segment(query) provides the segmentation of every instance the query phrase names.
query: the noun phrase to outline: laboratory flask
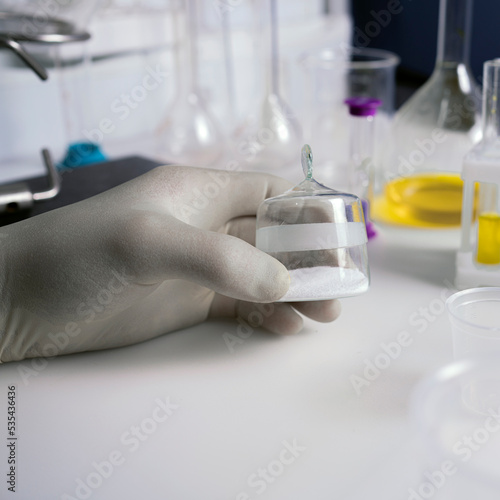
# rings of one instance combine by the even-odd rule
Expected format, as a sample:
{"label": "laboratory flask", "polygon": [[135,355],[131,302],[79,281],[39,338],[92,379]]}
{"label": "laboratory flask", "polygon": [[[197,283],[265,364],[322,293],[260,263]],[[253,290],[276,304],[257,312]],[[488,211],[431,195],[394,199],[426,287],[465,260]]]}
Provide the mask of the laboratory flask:
{"label": "laboratory flask", "polygon": [[221,128],[204,96],[200,84],[200,78],[198,65],[199,45],[199,0],[185,0],[183,10],[176,5],[172,12],[179,19],[175,24],[177,30],[176,35],[175,65],[177,77],[177,83],[176,96],[161,123],[156,130],[156,150],[158,157],[165,161],[188,164],[196,166],[206,166],[212,164],[222,156],[224,140]]}
{"label": "laboratory flask", "polygon": [[302,128],[295,113],[281,95],[279,44],[278,0],[255,0],[254,5],[256,17],[259,21],[259,39],[261,47],[261,59],[263,63],[264,83],[264,96],[260,99],[255,112],[247,117],[243,126],[236,132],[235,137],[239,144],[238,152],[243,154],[245,162],[251,169],[260,170],[275,170],[286,166],[293,161],[295,145],[302,140]]}
{"label": "laboratory flask", "polygon": [[393,127],[393,149],[387,154],[375,186],[381,198],[373,215],[378,221],[410,227],[431,228],[460,227],[462,184],[459,174],[463,157],[471,147],[481,139],[480,112],[480,92],[468,64],[472,13],[472,0],[440,0],[437,58],[434,70],[429,80],[396,112]]}

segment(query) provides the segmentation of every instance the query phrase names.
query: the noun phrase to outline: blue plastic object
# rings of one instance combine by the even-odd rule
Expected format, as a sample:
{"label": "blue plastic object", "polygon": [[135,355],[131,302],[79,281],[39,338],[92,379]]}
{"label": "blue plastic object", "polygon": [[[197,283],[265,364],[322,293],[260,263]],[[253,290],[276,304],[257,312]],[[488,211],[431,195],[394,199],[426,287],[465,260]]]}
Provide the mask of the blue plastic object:
{"label": "blue plastic object", "polygon": [[107,160],[107,158],[102,151],[98,144],[89,142],[78,142],[69,145],[64,159],[57,165],[59,170],[77,168],[88,165],[103,162]]}

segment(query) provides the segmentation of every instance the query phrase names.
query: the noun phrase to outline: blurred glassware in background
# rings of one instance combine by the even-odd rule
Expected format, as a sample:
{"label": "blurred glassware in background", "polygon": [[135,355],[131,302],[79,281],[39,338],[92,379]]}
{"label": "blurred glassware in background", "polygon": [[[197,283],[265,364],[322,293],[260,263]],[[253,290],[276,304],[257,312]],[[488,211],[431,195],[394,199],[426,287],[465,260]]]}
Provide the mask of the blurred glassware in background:
{"label": "blurred glassware in background", "polygon": [[226,140],[224,145],[227,153],[228,143],[237,126],[251,110],[249,104],[254,95],[255,82],[260,78],[255,72],[257,55],[255,35],[255,19],[253,1],[235,3],[213,2],[200,2],[198,6],[200,17],[200,39],[198,59],[200,84],[205,98],[209,103]]}
{"label": "blurred glassware in background", "polygon": [[456,285],[460,288],[475,286],[493,285],[500,286],[500,122],[499,105],[500,99],[500,58],[484,63],[483,86],[483,120],[482,139],[463,159],[462,178],[464,182],[461,227],[461,242],[456,261]]}
{"label": "blurred glassware in background", "polygon": [[245,160],[250,168],[270,171],[278,169],[290,163],[296,155],[297,145],[301,143],[302,133],[301,126],[294,112],[281,96],[280,69],[277,0],[254,0],[255,15],[259,22],[258,37],[261,45],[260,49],[261,53],[260,61],[264,68],[265,87],[264,94],[256,105],[256,111],[247,117],[242,127],[236,131],[235,138],[238,143],[244,147],[246,156]]}
{"label": "blurred glassware in background", "polygon": [[45,53],[47,63],[53,66],[59,89],[65,134],[66,151],[57,166],[59,170],[84,166],[89,164],[103,162],[107,158],[101,149],[100,141],[83,136],[88,118],[88,107],[86,103],[90,101],[91,60],[88,43],[80,43],[72,48],[70,53],[62,46],[56,45]]}
{"label": "blurred glassware in background", "polygon": [[500,363],[500,287],[482,287],[463,290],[452,295],[446,300],[446,307],[451,325],[453,344],[453,351],[455,360],[470,358],[481,358],[488,355],[496,355]]}
{"label": "blurred glassware in background", "polygon": [[346,83],[348,95],[354,97],[365,97],[381,100],[380,108],[376,111],[379,118],[381,112],[391,118],[393,117],[395,106],[395,72],[400,60],[398,56],[391,52],[378,49],[346,48],[345,50],[348,56],[347,79]]}
{"label": "blurred glassware in background", "polygon": [[227,104],[226,109],[227,123],[231,132],[235,129],[237,122],[236,84],[234,63],[233,40],[231,26],[231,19],[227,8],[225,11],[220,13],[220,23],[222,34],[224,61],[225,79],[227,99],[226,102]]}
{"label": "blurred glassware in background", "polygon": [[299,63],[303,71],[302,76],[304,90],[302,107],[300,107],[302,120],[304,124],[304,134],[307,141],[314,145],[318,176],[322,180],[342,189],[349,189],[347,175],[350,159],[350,117],[343,100],[350,97],[363,97],[379,99],[383,103],[377,112],[377,121],[374,132],[374,146],[372,158],[375,165],[380,164],[381,156],[385,149],[390,138],[395,96],[395,71],[400,59],[395,53],[376,49],[354,48],[342,44],[337,47],[325,47],[308,51],[300,55]]}
{"label": "blurred glassware in background", "polygon": [[[58,166],[64,168],[72,168],[88,164],[104,161],[107,157],[101,151],[99,143],[93,142],[82,135],[86,124],[87,107],[85,103],[89,101],[89,93],[91,69],[91,61],[88,42],[72,46],[70,51],[62,45],[56,45],[44,54],[49,59],[48,63],[54,67],[60,93],[67,147],[65,155]],[[32,13],[38,16],[42,11],[46,14],[54,15],[73,24],[76,29],[87,30],[90,23],[97,10],[102,7],[103,0],[74,0],[53,3],[48,12],[38,0],[29,2]]]}
{"label": "blurred glassware in background", "polygon": [[[224,144],[221,129],[203,96],[199,80],[198,56],[199,48],[199,0],[186,0],[184,11],[177,10],[178,22],[173,22],[177,30],[177,49],[175,55],[175,71],[178,76],[176,84],[176,96],[171,106],[165,113],[164,121],[159,126],[156,133],[157,149],[157,156],[166,161],[198,166],[210,166],[221,156]],[[186,27],[185,31],[179,30],[183,23]]]}
{"label": "blurred glassware in background", "polygon": [[[14,159],[32,150],[37,151],[28,168],[2,172],[0,176],[24,178],[43,173],[38,154],[39,144],[46,144],[59,159],[63,157],[69,141],[81,137],[101,146],[111,158],[137,154],[155,157],[158,147],[156,132],[167,117],[167,111],[173,107],[180,92],[188,93],[176,80],[189,77],[191,60],[183,57],[186,31],[180,8],[181,0],[95,0],[53,2],[0,0],[0,7],[7,5],[17,9],[29,9],[43,18],[51,7],[66,20],[77,17],[92,35],[86,55],[77,45],[58,51],[41,47],[29,46],[53,74],[46,84],[40,85],[29,71],[6,51],[0,52],[0,63],[3,69],[0,81],[0,104],[9,126],[1,142],[0,159]],[[258,114],[269,75],[257,47],[255,17],[259,13],[254,1],[223,2],[198,2],[196,71],[199,95],[211,117],[219,125],[225,157],[215,164],[222,167],[230,162],[236,163],[238,169],[253,169],[247,143],[234,139],[235,128]],[[349,42],[352,25],[347,0],[311,0],[278,0],[279,74],[280,97],[295,111],[302,98],[303,90],[297,77],[300,71],[296,62],[298,54],[313,47],[328,46],[335,47]],[[280,176],[296,175],[290,169],[274,170]],[[43,118],[49,115],[54,118],[49,128]],[[271,52],[266,44],[266,57]],[[179,62],[182,67],[182,76],[178,70]],[[193,108],[187,103],[183,109]],[[201,164],[208,164],[204,156]]]}
{"label": "blurred glassware in background", "polygon": [[461,360],[443,367],[437,372],[419,383],[413,393],[410,403],[410,415],[420,450],[421,460],[417,461],[421,473],[420,480],[409,489],[409,499],[432,498],[436,500],[469,500],[474,497],[483,500],[497,500],[500,489],[500,471],[498,467],[498,458],[500,454],[500,365],[498,356],[483,356],[476,359]]}
{"label": "blurred glassware in background", "polygon": [[435,69],[429,80],[407,101],[395,115],[393,130],[394,150],[386,155],[375,189],[379,202],[373,207],[372,216],[378,222],[391,225],[421,228],[458,228],[460,223],[461,199],[461,182],[458,174],[464,154],[481,139],[479,105],[480,93],[468,64],[472,13],[472,0],[440,0],[438,47]]}
{"label": "blurred glassware in background", "polygon": [[370,218],[370,201],[372,198],[372,190],[374,170],[374,119],[378,108],[383,104],[381,100],[368,97],[352,97],[345,100],[349,110],[350,120],[349,135],[350,133],[350,164],[348,170],[348,192],[353,193],[361,199],[363,207],[364,215],[368,238],[374,237],[376,233]]}
{"label": "blurred glassware in background", "polygon": [[314,49],[300,55],[298,59],[298,63],[302,70],[301,78],[303,89],[302,98],[303,102],[299,109],[304,131],[304,140],[313,145],[315,154],[316,177],[337,187],[347,188],[345,170],[348,152],[348,131],[345,125],[347,117],[344,107],[344,99],[348,97],[345,78],[348,64],[348,55],[338,47]]}

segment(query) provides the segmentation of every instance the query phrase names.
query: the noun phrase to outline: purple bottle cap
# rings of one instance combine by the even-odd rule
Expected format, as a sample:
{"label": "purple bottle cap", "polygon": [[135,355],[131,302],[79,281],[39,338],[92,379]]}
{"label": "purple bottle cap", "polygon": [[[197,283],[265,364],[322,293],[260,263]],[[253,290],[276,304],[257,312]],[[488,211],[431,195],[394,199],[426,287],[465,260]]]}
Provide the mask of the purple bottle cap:
{"label": "purple bottle cap", "polygon": [[382,105],[382,101],[378,99],[366,97],[350,97],[343,102],[349,106],[349,111],[350,115],[355,116],[373,116],[377,113],[377,108]]}
{"label": "purple bottle cap", "polygon": [[370,216],[369,211],[369,203],[367,200],[363,199],[361,201],[362,205],[365,222],[365,225],[368,239],[371,239],[377,235],[377,233],[372,222],[369,219]]}

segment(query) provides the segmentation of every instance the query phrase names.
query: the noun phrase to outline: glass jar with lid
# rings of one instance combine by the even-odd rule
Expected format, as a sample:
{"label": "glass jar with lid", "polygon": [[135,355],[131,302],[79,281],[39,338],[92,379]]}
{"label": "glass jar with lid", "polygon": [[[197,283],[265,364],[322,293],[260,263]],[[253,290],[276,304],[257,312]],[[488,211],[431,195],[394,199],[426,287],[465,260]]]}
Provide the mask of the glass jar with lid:
{"label": "glass jar with lid", "polygon": [[290,289],[280,301],[297,301],[322,300],[357,295],[369,289],[369,269],[366,244],[367,236],[361,200],[354,195],[333,190],[319,183],[313,178],[312,153],[309,146],[305,145],[302,150],[302,163],[305,179],[299,184],[282,195],[265,200],[258,209],[257,218],[256,246],[277,259],[285,265],[289,271],[291,279]]}

